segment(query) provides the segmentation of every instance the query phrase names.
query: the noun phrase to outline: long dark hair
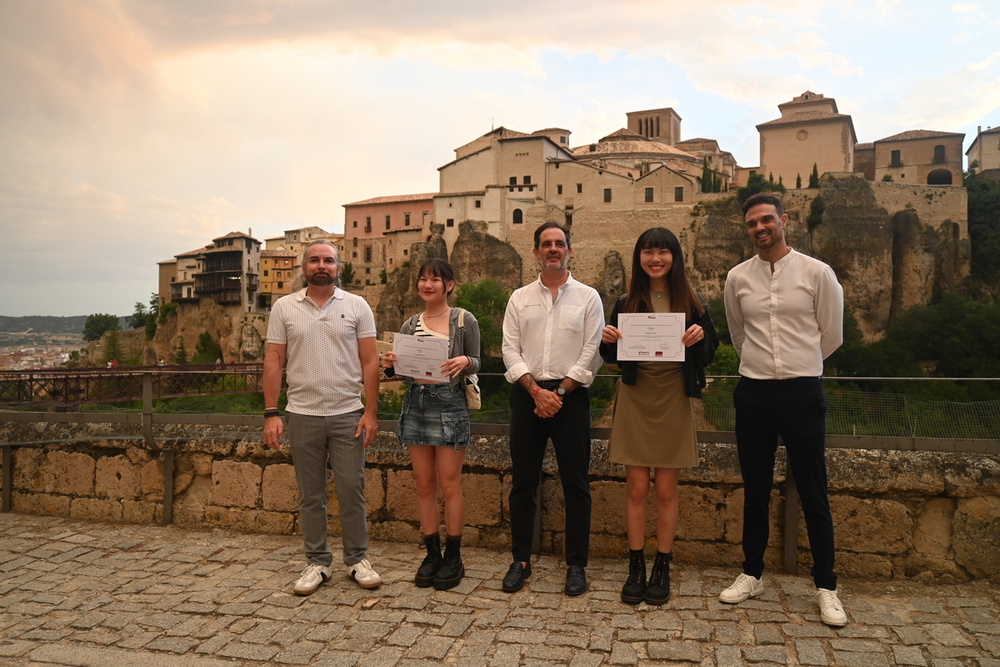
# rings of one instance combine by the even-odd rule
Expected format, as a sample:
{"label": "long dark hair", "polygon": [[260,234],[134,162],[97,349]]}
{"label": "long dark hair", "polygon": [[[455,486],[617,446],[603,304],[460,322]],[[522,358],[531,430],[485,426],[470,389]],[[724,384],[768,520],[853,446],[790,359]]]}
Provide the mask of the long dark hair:
{"label": "long dark hair", "polygon": [[669,250],[672,255],[672,266],[667,275],[667,286],[670,297],[671,312],[685,313],[686,319],[690,319],[691,310],[696,310],[700,316],[705,311],[699,298],[690,285],[684,267],[683,253],[678,238],[669,230],[661,226],[644,231],[637,240],[633,252],[632,271],[628,289],[624,312],[639,312],[641,307],[647,311],[652,310],[650,294],[650,279],[641,266],[641,251],[648,248],[663,248]]}

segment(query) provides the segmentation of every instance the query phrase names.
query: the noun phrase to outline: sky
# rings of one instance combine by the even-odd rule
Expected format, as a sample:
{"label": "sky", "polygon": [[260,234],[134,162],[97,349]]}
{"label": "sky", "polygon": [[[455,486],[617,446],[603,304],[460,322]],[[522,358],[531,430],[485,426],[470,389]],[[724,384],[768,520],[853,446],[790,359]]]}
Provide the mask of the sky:
{"label": "sky", "polygon": [[681,138],[712,137],[744,167],[759,164],[758,124],[780,117],[777,106],[808,90],[835,98],[840,112],[851,115],[859,141],[869,142],[913,129],[964,133],[967,149],[978,129],[1000,125],[1000,4],[993,1],[951,3],[941,0],[797,0],[682,2],[671,0],[363,0],[0,0],[0,316],[126,314],[157,290],[157,264],[235,230],[263,240],[306,225],[342,232],[345,204],[377,196],[438,192],[438,168],[454,159],[454,149],[500,126],[527,133],[550,126],[570,129],[572,146],[591,143],[625,126],[627,112],[672,106],[682,118]]}

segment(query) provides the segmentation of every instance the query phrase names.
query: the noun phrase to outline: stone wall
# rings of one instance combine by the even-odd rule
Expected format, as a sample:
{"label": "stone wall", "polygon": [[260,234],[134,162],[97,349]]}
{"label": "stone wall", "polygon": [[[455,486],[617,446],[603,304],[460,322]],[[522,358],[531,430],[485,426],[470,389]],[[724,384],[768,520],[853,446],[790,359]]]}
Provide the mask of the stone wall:
{"label": "stone wall", "polygon": [[[832,509],[837,528],[838,570],[846,577],[868,580],[914,579],[949,582],[984,579],[1000,582],[1000,455],[830,449],[829,460]],[[0,440],[20,443],[43,437],[50,443],[18,447],[13,454],[13,511],[102,521],[144,523],[161,521],[164,487],[162,458],[136,446],[139,440],[122,440],[100,425],[0,425]],[[203,428],[170,427],[168,447],[176,450],[174,524],[199,528],[219,527],[254,532],[289,534],[298,532],[296,485],[288,451],[273,452],[262,445],[258,429],[206,438]],[[676,559],[680,562],[736,568],[743,558],[740,550],[742,493],[735,448],[730,444],[700,444],[700,466],[682,472]],[[504,437],[477,437],[468,455],[464,479],[467,508],[466,543],[498,550],[498,557],[507,558],[509,547],[509,460]],[[391,434],[382,432],[369,452],[366,491],[372,539],[418,543],[421,537],[408,457]],[[591,477],[593,494],[592,553],[596,556],[624,556],[625,548],[623,517],[624,488],[622,467],[607,463],[606,441],[594,440]],[[552,456],[546,462],[542,488],[542,551],[562,553],[564,504]],[[779,459],[774,496],[768,565],[776,570],[782,567],[784,463]],[[806,573],[811,565],[804,525],[799,525],[799,568]],[[331,534],[339,534],[337,501],[331,489],[329,509]],[[649,549],[653,549],[655,510],[651,501],[647,532]]]}

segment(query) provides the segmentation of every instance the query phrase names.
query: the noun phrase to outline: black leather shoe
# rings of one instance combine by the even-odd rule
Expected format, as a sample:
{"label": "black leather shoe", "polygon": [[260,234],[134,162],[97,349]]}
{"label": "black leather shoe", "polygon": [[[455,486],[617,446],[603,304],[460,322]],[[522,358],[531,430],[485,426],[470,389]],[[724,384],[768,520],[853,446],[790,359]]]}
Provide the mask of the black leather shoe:
{"label": "black leather shoe", "polygon": [[586,578],[585,569],[580,566],[569,566],[567,572],[565,590],[565,594],[569,596],[578,596],[586,592],[588,586]]}
{"label": "black leather shoe", "polygon": [[522,589],[526,580],[531,574],[531,566],[530,562],[523,566],[520,562],[515,561],[509,568],[503,579],[502,586],[503,591],[509,593],[513,593]]}

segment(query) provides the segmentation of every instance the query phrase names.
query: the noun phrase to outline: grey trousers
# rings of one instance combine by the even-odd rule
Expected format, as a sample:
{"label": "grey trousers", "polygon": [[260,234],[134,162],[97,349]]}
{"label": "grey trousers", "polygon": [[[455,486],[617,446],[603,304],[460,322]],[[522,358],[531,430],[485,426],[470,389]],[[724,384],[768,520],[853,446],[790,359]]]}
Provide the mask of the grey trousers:
{"label": "grey trousers", "polygon": [[334,416],[312,416],[287,413],[288,430],[294,467],[300,496],[299,519],[304,541],[304,548],[307,562],[328,567],[332,564],[333,556],[327,540],[328,525],[327,508],[327,466],[332,469],[340,513],[344,565],[350,566],[366,558],[368,546],[368,528],[366,516],[365,483],[365,451],[362,437],[353,437],[361,415],[361,410]]}

